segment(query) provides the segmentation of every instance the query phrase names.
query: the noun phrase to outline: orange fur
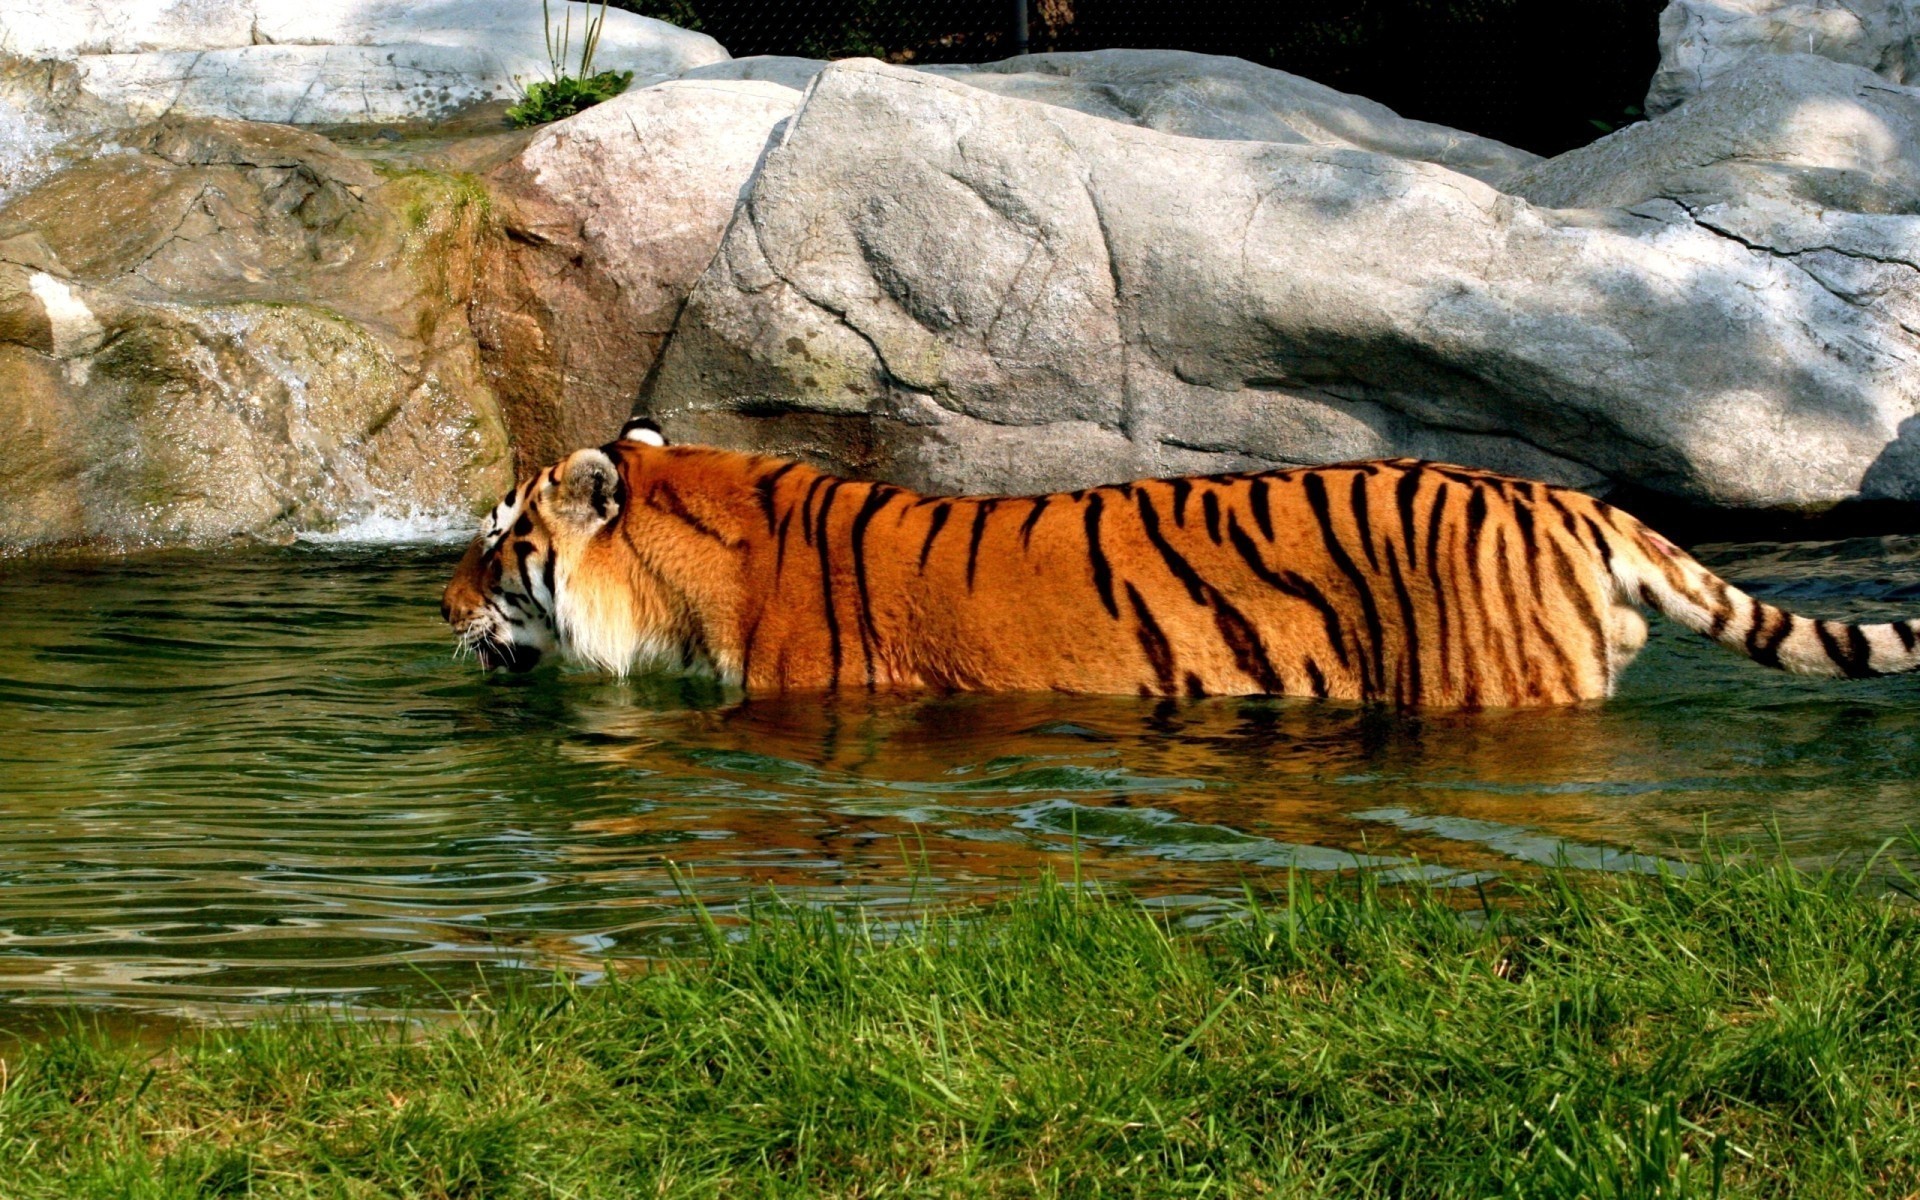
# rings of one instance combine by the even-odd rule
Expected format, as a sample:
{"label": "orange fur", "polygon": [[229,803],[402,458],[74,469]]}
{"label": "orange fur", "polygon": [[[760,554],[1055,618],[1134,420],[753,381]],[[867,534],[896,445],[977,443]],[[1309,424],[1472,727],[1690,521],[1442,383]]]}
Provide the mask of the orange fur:
{"label": "orange fur", "polygon": [[[563,649],[613,672],[652,665],[704,666],[753,694],[848,689],[1047,690],[1164,696],[1278,693],[1434,706],[1544,706],[1605,697],[1645,637],[1636,605],[1648,605],[1770,664],[1813,673],[1861,675],[1913,668],[1916,624],[1849,626],[1794,617],[1741,594],[1626,514],[1573,490],[1458,467],[1401,460],[1177,480],[1149,480],[1039,497],[930,497],[885,484],[835,478],[798,463],[707,448],[621,443],[572,456],[519,489],[557,567],[556,629]],[[466,633],[477,605],[510,569],[512,537],[468,553],[448,590],[449,617]],[[619,510],[603,522],[566,484],[602,487],[617,473]]]}

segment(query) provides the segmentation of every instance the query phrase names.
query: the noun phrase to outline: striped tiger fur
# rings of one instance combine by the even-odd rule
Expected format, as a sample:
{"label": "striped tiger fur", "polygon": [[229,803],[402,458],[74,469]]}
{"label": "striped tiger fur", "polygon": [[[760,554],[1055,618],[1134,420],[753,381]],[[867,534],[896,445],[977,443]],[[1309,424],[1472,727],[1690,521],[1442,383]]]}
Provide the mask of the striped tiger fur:
{"label": "striped tiger fur", "polygon": [[443,611],[485,666],[526,667],[554,650],[613,673],[664,667],[710,671],[751,694],[846,689],[1046,690],[1154,695],[1282,694],[1446,707],[1546,706],[1607,697],[1647,636],[1640,608],[1654,609],[1763,664],[1805,674],[1858,677],[1913,670],[1920,621],[1857,625],[1801,617],[1747,596],[1625,512],[1570,489],[1444,464],[1402,460],[1119,484],[1039,497],[945,497],[830,476],[800,463],[695,446],[667,446],[650,423],[637,422],[606,448],[581,451],[515,487],[489,517],[446,590]]}

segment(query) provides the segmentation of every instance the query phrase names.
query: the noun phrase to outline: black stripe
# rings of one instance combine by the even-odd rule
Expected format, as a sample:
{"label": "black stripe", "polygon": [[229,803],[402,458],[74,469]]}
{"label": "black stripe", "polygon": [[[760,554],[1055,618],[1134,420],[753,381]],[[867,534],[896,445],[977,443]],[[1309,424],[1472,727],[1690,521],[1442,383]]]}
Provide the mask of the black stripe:
{"label": "black stripe", "polygon": [[557,594],[556,571],[557,555],[550,549],[542,564],[542,581],[550,602],[554,604],[557,611]]}
{"label": "black stripe", "polygon": [[1905,621],[1895,621],[1890,625],[1901,642],[1905,652],[1912,653],[1918,640],[1911,622]]}
{"label": "black stripe", "polygon": [[1273,530],[1271,522],[1269,484],[1265,478],[1256,478],[1251,481],[1251,505],[1253,517],[1262,537],[1268,541],[1273,541]]}
{"label": "black stripe", "polygon": [[533,543],[525,541],[518,541],[513,544],[512,548],[517,558],[517,572],[523,584],[528,600],[537,603],[537,598],[529,567],[529,561],[534,550]]}
{"label": "black stripe", "polygon": [[1381,669],[1383,632],[1379,615],[1370,587],[1354,561],[1339,541],[1332,523],[1328,495],[1323,478],[1317,473],[1309,473],[1303,478],[1309,506],[1319,526],[1325,547],[1336,568],[1345,576],[1353,588],[1361,607],[1371,649],[1371,661],[1364,657],[1360,664],[1362,699],[1374,699],[1382,689],[1385,678]]}
{"label": "black stripe", "polygon": [[1126,593],[1137,620],[1137,634],[1141,647],[1153,670],[1162,694],[1172,696],[1175,690],[1175,669],[1173,652],[1169,641],[1146,603],[1131,583],[1124,583]]}
{"label": "black stripe", "polygon": [[876,683],[873,654],[873,644],[877,635],[872,618],[864,540],[869,522],[894,495],[894,489],[877,484],[871,486],[867,498],[857,513],[851,527],[850,541],[859,603],[857,618],[865,662],[867,687],[872,690]]}
{"label": "black stripe", "polygon": [[1540,662],[1528,654],[1525,630],[1529,624],[1537,626],[1537,621],[1531,619],[1531,610],[1522,609],[1511,567],[1504,527],[1496,527],[1493,553],[1500,591],[1508,612],[1518,668],[1522,682],[1530,688],[1535,699],[1545,696]]}
{"label": "black stripe", "polygon": [[790,506],[782,515],[779,523],[777,535],[776,570],[775,578],[777,582],[781,575],[788,538],[790,524],[793,516],[793,510]]}
{"label": "black stripe", "polygon": [[650,505],[667,513],[706,537],[727,544],[727,540],[722,533],[710,526],[689,509],[679,491],[668,481],[660,480],[655,482],[647,499]]}
{"label": "black stripe", "polygon": [[1316,698],[1325,699],[1329,694],[1327,684],[1323,672],[1313,658],[1308,657],[1304,660],[1303,668],[1308,677],[1312,695]]}
{"label": "black stripe", "polygon": [[973,590],[979,549],[988,517],[997,505],[998,501],[989,499],[976,502],[976,512],[970,535],[966,571],[966,584],[969,591]]}
{"label": "black stripe", "polygon": [[1103,604],[1110,616],[1117,619],[1119,615],[1113,591],[1111,569],[1100,542],[1100,526],[1103,498],[1097,493],[1087,497],[1085,521],[1089,560],[1095,586]]}
{"label": "black stripe", "polygon": [[1260,637],[1253,624],[1217,590],[1209,587],[1209,601],[1214,611],[1216,624],[1222,638],[1234,655],[1238,669],[1255,681],[1265,694],[1285,694],[1284,684],[1272,666]]}
{"label": "black stripe", "polygon": [[779,480],[800,464],[796,462],[790,461],[760,476],[755,485],[757,495],[767,522],[768,532],[772,533],[775,529],[776,517],[774,494]]}
{"label": "black stripe", "polygon": [[1230,541],[1257,578],[1277,590],[1307,603],[1319,613],[1328,643],[1344,666],[1348,666],[1348,656],[1338,615],[1321,591],[1309,581],[1291,572],[1275,572],[1262,561],[1252,540],[1240,526],[1236,515],[1229,514],[1228,531]]}
{"label": "black stripe", "polygon": [[751,688],[751,667],[753,650],[760,622],[766,611],[763,607],[755,614],[744,635],[741,664],[741,685],[747,688]]}
{"label": "black stripe", "polygon": [[1193,699],[1201,699],[1207,696],[1203,682],[1196,673],[1188,672],[1185,676],[1185,691],[1188,698]]}
{"label": "black stripe", "polygon": [[834,603],[828,533],[828,521],[833,504],[843,480],[833,479],[824,490],[817,518],[816,535],[820,573],[821,595],[824,619],[828,630],[831,670],[829,689],[837,689],[842,662],[842,649],[838,618]]}
{"label": "black stripe", "polygon": [[[1870,666],[1871,648],[1861,627],[1837,622],[1821,620],[1814,622],[1816,630],[1826,654],[1839,667],[1848,678],[1865,678],[1880,675]],[[1844,646],[1835,630],[1844,630],[1846,639]]]}
{"label": "black stripe", "polygon": [[1149,496],[1143,491],[1138,496],[1139,508],[1144,531],[1173,575],[1182,583],[1194,603],[1204,605],[1206,586],[1191,564],[1172,547],[1161,532],[1158,514]]}
{"label": "black stripe", "polygon": [[1377,573],[1380,566],[1373,543],[1369,510],[1367,482],[1372,473],[1363,472],[1354,475],[1350,490],[1350,503],[1356,527],[1356,535],[1360,541],[1371,569]]}
{"label": "black stripe", "polygon": [[1411,595],[1404,578],[1393,543],[1389,542],[1386,547],[1387,567],[1401,614],[1404,634],[1404,662],[1408,683],[1408,692],[1404,702],[1418,706],[1421,702],[1423,686],[1419,646],[1418,622]]}
{"label": "black stripe", "polygon": [[1162,533],[1157,511],[1146,491],[1142,490],[1137,495],[1143,530],[1171,572],[1185,587],[1193,602],[1212,609],[1223,640],[1235,657],[1238,668],[1255,680],[1265,692],[1279,694],[1285,689],[1273,669],[1255,627],[1220,592],[1202,579],[1187,560],[1174,549]]}
{"label": "black stripe", "polygon": [[1538,544],[1536,538],[1534,515],[1530,504],[1510,497],[1509,502],[1518,526],[1528,569],[1529,582],[1537,596],[1540,591],[1540,580],[1538,560]]}
{"label": "black stripe", "polygon": [[817,492],[824,486],[830,486],[839,482],[828,476],[822,475],[816,477],[809,486],[805,494],[802,507],[801,524],[804,537],[808,545],[813,545],[814,523],[813,506]]}
{"label": "black stripe", "polygon": [[1443,517],[1451,492],[1447,482],[1443,480],[1436,485],[1434,497],[1428,516],[1426,547],[1427,572],[1432,591],[1432,599],[1435,611],[1442,688],[1450,690],[1452,680],[1451,671],[1449,616],[1445,589],[1440,574],[1439,547],[1443,525]]}
{"label": "black stripe", "polygon": [[[1488,656],[1496,660],[1507,687],[1506,699],[1511,704],[1517,697],[1519,685],[1513,666],[1495,644],[1496,638],[1486,582],[1480,575],[1480,545],[1488,512],[1483,484],[1471,483],[1471,494],[1467,509],[1467,526],[1465,538],[1465,568],[1472,581],[1476,606],[1485,633],[1483,649]],[[1509,623],[1519,622],[1520,614],[1508,612]],[[1463,657],[1471,664],[1473,656],[1469,653]]]}
{"label": "black stripe", "polygon": [[1722,636],[1733,615],[1728,586],[1725,581],[1710,575],[1709,582],[1714,591],[1715,607],[1712,612],[1708,636],[1717,642]]}
{"label": "black stripe", "polygon": [[1595,657],[1604,678],[1611,682],[1609,645],[1601,618],[1593,598],[1581,587],[1577,571],[1566,551],[1555,538],[1549,537],[1547,543],[1553,553],[1555,573],[1562,588],[1575,608],[1593,643]]}
{"label": "black stripe", "polygon": [[1612,575],[1612,566],[1613,554],[1611,546],[1604,533],[1597,523],[1582,513],[1581,520],[1591,533],[1595,540],[1597,550],[1601,556],[1603,564],[1608,574]]}
{"label": "black stripe", "polygon": [[923,543],[919,558],[918,571],[923,574],[935,541],[949,517],[951,508],[951,500],[940,500],[931,515],[930,526]]}
{"label": "black stripe", "polygon": [[1023,549],[1030,547],[1030,539],[1034,529],[1051,500],[1050,496],[1042,495],[1031,499],[1032,507],[1028,515],[1021,524],[1019,532]]}
{"label": "black stripe", "polygon": [[1208,536],[1214,544],[1219,545],[1222,541],[1220,510],[1217,494],[1209,488],[1203,495],[1202,504]]}
{"label": "black stripe", "polygon": [[[1777,649],[1791,632],[1793,621],[1792,615],[1765,605],[1754,598],[1754,618],[1746,640],[1748,654],[1756,662],[1776,668],[1782,666]],[[1774,616],[1782,618],[1777,628],[1768,628]]]}
{"label": "black stripe", "polygon": [[1173,512],[1175,524],[1181,527],[1185,525],[1185,508],[1192,489],[1192,480],[1185,478],[1178,478],[1169,481],[1173,496]]}
{"label": "black stripe", "polygon": [[1421,472],[1413,469],[1405,470],[1395,488],[1395,496],[1400,518],[1403,542],[1406,554],[1406,566],[1409,571],[1417,568],[1417,545],[1415,531],[1415,505],[1422,478]]}

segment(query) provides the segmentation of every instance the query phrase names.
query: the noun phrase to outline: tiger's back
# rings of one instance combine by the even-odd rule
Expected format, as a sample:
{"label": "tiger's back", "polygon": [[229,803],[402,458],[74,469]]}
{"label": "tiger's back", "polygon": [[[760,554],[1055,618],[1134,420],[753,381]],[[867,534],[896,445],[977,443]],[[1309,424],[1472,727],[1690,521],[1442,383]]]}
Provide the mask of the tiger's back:
{"label": "tiger's back", "polygon": [[[940,498],[791,472],[775,483],[768,514],[774,601],[743,673],[750,692],[806,686],[927,686],[973,690],[1056,690],[1174,696],[1269,693],[1438,705],[1552,704],[1607,694],[1624,645],[1637,648],[1645,626],[1634,610],[1614,603],[1597,551],[1594,501],[1559,488],[1433,464],[1398,461],[1253,474],[1146,481],[1036,497]],[[790,566],[796,547],[808,561]]]}
{"label": "tiger's back", "polygon": [[580,452],[510,492],[448,589],[449,617],[487,661],[516,662],[494,642],[547,620],[526,637],[616,672],[652,665],[705,667],[754,694],[841,689],[1049,690],[1156,695],[1282,694],[1436,706],[1534,706],[1604,698],[1645,640],[1648,606],[1767,664],[1807,673],[1855,676],[1913,669],[1920,622],[1859,626],[1797,617],[1744,595],[1624,512],[1569,489],[1447,465],[1403,460],[1123,484],[1031,497],[942,497],[827,475],[798,463],[707,448],[660,445],[656,435]]}

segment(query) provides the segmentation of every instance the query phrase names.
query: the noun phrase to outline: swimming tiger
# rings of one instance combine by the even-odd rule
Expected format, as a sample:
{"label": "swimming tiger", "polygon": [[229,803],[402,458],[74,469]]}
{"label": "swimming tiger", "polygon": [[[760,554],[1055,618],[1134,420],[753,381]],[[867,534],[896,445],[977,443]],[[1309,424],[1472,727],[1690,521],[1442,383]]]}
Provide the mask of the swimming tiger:
{"label": "swimming tiger", "polygon": [[833,476],[796,462],[699,446],[667,445],[652,422],[634,421],[607,446],[580,451],[517,485],[490,514],[446,589],[442,611],[483,666],[525,669],[555,651],[614,674],[657,668],[706,670],[751,694],[870,689],[1052,691],[1180,696],[1283,694],[1422,706],[1483,707],[1557,705],[1609,696],[1648,634],[1640,608],[1653,609],[1769,667],[1856,679],[1920,666],[1920,621],[1854,625],[1793,615],[1741,592],[1627,513],[1571,489],[1446,464],[1400,460],[1124,483],[1037,496],[938,496]]}

